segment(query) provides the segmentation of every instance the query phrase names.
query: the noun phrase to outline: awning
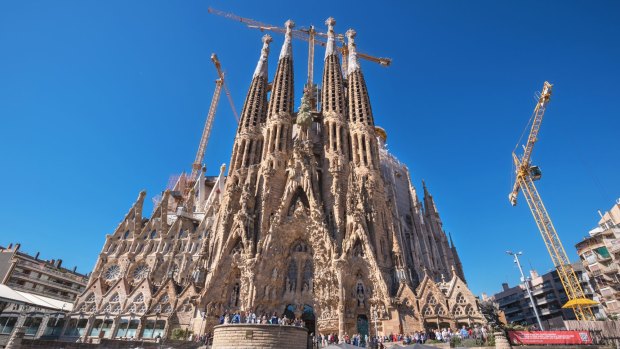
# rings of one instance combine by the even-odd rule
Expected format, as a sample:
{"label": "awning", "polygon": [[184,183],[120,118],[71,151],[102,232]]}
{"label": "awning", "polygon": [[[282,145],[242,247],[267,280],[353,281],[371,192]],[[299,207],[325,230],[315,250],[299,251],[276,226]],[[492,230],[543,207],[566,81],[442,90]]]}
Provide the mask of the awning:
{"label": "awning", "polygon": [[578,298],[569,301],[561,307],[563,308],[567,308],[586,307],[590,307],[598,305],[598,302],[594,301],[590,299],[582,298]]}
{"label": "awning", "polygon": [[59,300],[26,292],[15,290],[8,286],[0,283],[0,298],[10,302],[23,304],[27,304],[49,309],[63,311],[71,311],[73,307],[73,303],[66,302]]}

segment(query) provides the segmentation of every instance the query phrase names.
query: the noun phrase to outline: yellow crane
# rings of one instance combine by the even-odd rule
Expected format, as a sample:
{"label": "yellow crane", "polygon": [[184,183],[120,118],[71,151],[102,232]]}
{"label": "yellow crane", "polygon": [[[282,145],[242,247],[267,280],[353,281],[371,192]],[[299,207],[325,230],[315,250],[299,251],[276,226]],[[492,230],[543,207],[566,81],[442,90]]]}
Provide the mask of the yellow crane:
{"label": "yellow crane", "polygon": [[[319,45],[325,47],[327,43],[325,40],[319,39],[317,37],[327,38],[328,34],[316,31],[313,25],[306,29],[292,30],[292,37],[309,43],[308,48],[308,69],[307,82],[305,88],[312,92],[313,105],[315,105],[316,99],[316,87],[313,82],[314,68],[314,46]],[[264,31],[270,31],[285,34],[286,28],[276,26],[260,22],[249,18],[245,18],[232,13],[219,10],[209,7],[208,10],[209,13],[246,24],[247,27]],[[391,58],[375,57],[358,51],[357,55],[358,57],[381,65],[386,67],[391,64]],[[335,34],[335,38],[341,43],[342,65],[345,76],[347,68],[347,56],[348,54],[347,47],[344,43],[344,35],[340,34]]]}
{"label": "yellow crane", "polygon": [[200,141],[198,150],[193,164],[192,165],[192,170],[191,179],[195,180],[201,168],[208,143],[219,100],[222,88],[223,86],[234,115],[239,124],[239,118],[233,102],[232,97],[225,83],[224,74],[217,55],[213,52],[211,59],[215,66],[218,73],[218,79],[215,81],[216,85],[212,98],[202,135]]}
{"label": "yellow crane", "polygon": [[517,197],[520,190],[522,190],[535,221],[541,233],[548,251],[555,266],[569,301],[562,307],[574,309],[577,320],[590,320],[594,319],[591,307],[597,303],[586,298],[583,290],[553,224],[533,181],[539,180],[542,174],[539,167],[531,165],[530,161],[534,145],[536,143],[546,107],[550,99],[553,85],[546,81],[532,116],[532,125],[521,159],[515,154],[516,149],[512,154],[515,167],[516,179],[509,197],[510,202],[514,207],[517,203]]}

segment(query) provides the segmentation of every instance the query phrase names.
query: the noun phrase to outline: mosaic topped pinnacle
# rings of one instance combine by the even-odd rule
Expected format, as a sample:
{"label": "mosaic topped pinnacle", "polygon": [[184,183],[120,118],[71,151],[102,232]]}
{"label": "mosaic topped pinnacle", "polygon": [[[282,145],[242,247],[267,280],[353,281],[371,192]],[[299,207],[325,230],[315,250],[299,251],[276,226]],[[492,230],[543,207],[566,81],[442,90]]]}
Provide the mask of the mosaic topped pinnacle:
{"label": "mosaic topped pinnacle", "polygon": [[349,29],[346,34],[348,41],[348,49],[349,53],[348,60],[348,66],[347,73],[349,74],[360,69],[359,63],[357,58],[356,45],[354,39],[356,35],[355,30]]}
{"label": "mosaic topped pinnacle", "polygon": [[295,23],[291,20],[287,20],[285,23],[286,30],[284,43],[283,44],[279,58],[280,59],[284,58],[285,57],[290,57],[292,54],[292,29],[295,25]]}
{"label": "mosaic topped pinnacle", "polygon": [[253,78],[260,76],[267,78],[268,70],[268,65],[269,45],[272,41],[272,37],[267,34],[262,37],[263,46],[261,51],[261,55],[258,62],[254,73]]}
{"label": "mosaic topped pinnacle", "polygon": [[333,17],[329,17],[325,22],[325,23],[328,27],[328,38],[326,47],[325,58],[335,53],[335,41],[334,26],[336,23],[335,19]]}

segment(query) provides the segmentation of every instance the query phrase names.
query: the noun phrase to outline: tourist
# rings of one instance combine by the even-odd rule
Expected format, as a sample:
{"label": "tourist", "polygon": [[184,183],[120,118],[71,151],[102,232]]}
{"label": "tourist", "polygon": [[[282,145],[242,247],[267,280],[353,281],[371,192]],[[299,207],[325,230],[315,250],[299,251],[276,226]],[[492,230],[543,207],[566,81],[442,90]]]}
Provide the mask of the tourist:
{"label": "tourist", "polygon": [[465,325],[463,325],[461,331],[460,329],[460,334],[462,339],[466,339],[469,338],[469,334],[468,330],[467,330]]}
{"label": "tourist", "polygon": [[277,325],[279,320],[276,312],[275,311],[271,317],[271,319],[270,323],[274,325]]}

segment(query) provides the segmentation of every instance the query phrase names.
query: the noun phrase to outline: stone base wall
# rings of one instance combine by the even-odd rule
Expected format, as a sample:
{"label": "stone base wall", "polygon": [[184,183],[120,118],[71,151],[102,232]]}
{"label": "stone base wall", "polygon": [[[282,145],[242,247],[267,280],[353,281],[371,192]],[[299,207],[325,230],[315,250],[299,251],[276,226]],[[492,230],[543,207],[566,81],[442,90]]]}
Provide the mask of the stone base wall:
{"label": "stone base wall", "polygon": [[[157,349],[162,348],[162,345],[153,342],[131,341],[111,340],[103,339],[99,344],[81,343],[66,342],[49,340],[27,339],[23,339],[17,349],[132,349],[138,347],[145,349]],[[194,342],[167,340],[163,344],[163,348],[188,349],[196,349],[202,345]]]}
{"label": "stone base wall", "polygon": [[214,328],[213,349],[269,349],[273,348],[292,349],[308,349],[308,332],[305,328],[290,326],[259,324],[230,324],[228,325],[219,325]]}

